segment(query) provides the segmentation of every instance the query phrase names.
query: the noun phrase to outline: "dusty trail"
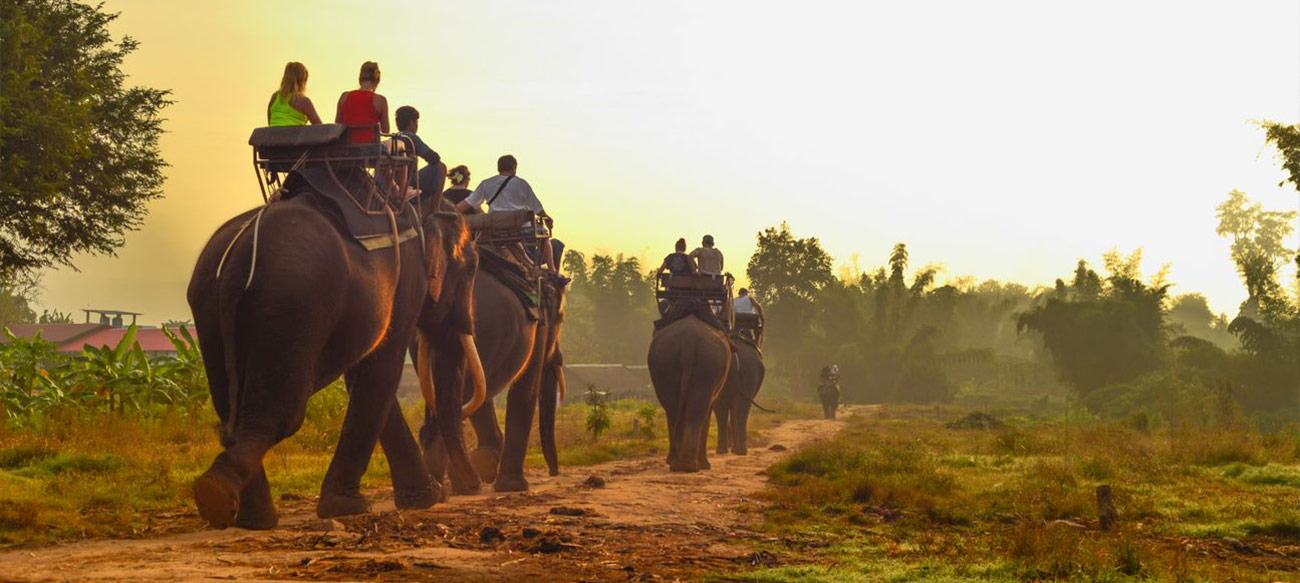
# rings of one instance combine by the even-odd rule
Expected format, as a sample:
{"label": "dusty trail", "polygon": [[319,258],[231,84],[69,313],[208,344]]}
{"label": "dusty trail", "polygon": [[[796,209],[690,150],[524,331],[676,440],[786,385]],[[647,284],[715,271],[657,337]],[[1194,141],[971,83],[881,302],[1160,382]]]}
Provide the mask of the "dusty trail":
{"label": "dusty trail", "polygon": [[[95,541],[0,553],[0,580],[20,582],[89,581],[485,581],[672,581],[700,572],[737,569],[772,562],[773,557],[747,549],[743,540],[762,536],[745,527],[756,520],[751,495],[766,484],[762,471],[789,452],[764,448],[751,451],[749,456],[711,455],[712,470],[693,474],[671,474],[660,456],[565,470],[565,475],[550,477],[543,472],[530,472],[531,493],[463,496],[425,511],[398,512],[380,493],[372,514],[329,521],[317,520],[305,500],[296,510],[285,508],[280,528],[269,532],[204,530],[150,539]],[[769,442],[791,450],[839,431],[843,421],[791,420],[765,432]],[[583,484],[590,475],[603,477],[606,487],[594,488]]]}

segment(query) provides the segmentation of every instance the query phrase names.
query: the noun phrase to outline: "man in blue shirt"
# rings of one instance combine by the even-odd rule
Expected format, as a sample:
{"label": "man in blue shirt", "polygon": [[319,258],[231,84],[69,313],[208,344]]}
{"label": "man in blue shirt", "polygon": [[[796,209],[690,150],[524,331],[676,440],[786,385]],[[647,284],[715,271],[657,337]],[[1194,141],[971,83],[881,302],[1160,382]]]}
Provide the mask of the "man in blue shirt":
{"label": "man in blue shirt", "polygon": [[398,108],[395,113],[395,120],[400,135],[407,137],[413,142],[416,155],[427,163],[425,167],[418,171],[418,181],[421,192],[423,198],[429,198],[443,191],[447,169],[441,161],[439,154],[428,146],[417,134],[419,123],[419,112],[414,107],[407,105]]}

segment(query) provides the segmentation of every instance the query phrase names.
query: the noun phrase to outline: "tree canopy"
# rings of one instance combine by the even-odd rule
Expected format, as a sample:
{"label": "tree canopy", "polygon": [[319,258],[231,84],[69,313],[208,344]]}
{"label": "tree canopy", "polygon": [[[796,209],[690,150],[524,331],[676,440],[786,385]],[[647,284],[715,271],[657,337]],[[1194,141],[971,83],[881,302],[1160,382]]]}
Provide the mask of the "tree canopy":
{"label": "tree canopy", "polygon": [[123,59],[139,46],[130,36],[114,42],[107,27],[119,15],[70,0],[0,0],[0,132],[0,232],[0,275],[8,277],[58,265],[70,265],[74,252],[111,253],[124,242],[124,234],[141,226],[146,202],[159,196],[164,165],[157,141],[162,131],[160,112],[171,103],[168,90],[125,86],[125,76],[120,69]]}

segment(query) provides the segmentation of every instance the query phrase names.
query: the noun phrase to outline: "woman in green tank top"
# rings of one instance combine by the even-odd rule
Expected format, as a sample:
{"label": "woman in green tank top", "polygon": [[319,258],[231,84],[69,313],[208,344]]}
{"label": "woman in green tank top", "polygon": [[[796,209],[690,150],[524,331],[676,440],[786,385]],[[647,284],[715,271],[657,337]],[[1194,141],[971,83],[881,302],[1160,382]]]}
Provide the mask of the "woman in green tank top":
{"label": "woman in green tank top", "polygon": [[308,73],[306,67],[301,62],[289,62],[286,66],[280,87],[271,97],[267,110],[268,126],[292,126],[322,123],[311,101],[305,94]]}

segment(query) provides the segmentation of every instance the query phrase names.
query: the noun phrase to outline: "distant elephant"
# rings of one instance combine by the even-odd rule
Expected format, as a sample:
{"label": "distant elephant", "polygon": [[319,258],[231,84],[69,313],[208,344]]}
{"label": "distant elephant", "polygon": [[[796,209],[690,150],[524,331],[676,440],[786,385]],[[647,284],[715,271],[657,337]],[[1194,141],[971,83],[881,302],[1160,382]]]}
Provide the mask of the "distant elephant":
{"label": "distant elephant", "polygon": [[[709,468],[706,443],[710,421],[710,411],[728,376],[732,363],[731,350],[726,336],[722,330],[706,322],[709,313],[707,307],[692,300],[677,300],[663,321],[668,323],[654,333],[648,352],[648,367],[656,395],[667,416],[670,446],[667,460],[671,471],[692,472]],[[679,312],[693,314],[678,318]]]}
{"label": "distant elephant", "polygon": [[[315,207],[321,202],[311,195],[299,195],[265,206],[253,231],[240,234],[259,210],[241,214],[219,228],[200,254],[187,293],[198,334],[214,407],[222,423],[222,451],[208,470],[197,478],[192,486],[199,514],[214,527],[273,528],[278,522],[262,460],[266,451],[301,428],[309,397],[343,374],[349,391],[349,404],[335,453],[322,485],[316,514],[327,517],[367,512],[369,504],[358,488],[378,439],[389,459],[398,508],[426,508],[438,500],[440,487],[423,467],[418,446],[396,403],[395,393],[403,368],[406,348],[417,333],[439,357],[431,375],[439,386],[459,387],[466,368],[482,377],[472,338],[471,294],[477,259],[462,218],[454,212],[431,213],[422,219],[424,234],[394,247],[369,251],[345,234],[341,220]],[[440,411],[459,411],[459,391],[444,390],[433,396]]]}
{"label": "distant elephant", "polygon": [[735,350],[733,365],[714,410],[718,428],[716,453],[721,454],[731,452],[740,455],[747,455],[747,422],[751,407],[764,379],[765,369],[761,351],[753,344],[745,340],[733,338],[732,344]]}
{"label": "distant elephant", "polygon": [[[541,321],[531,319],[517,296],[495,274],[480,269],[474,286],[475,336],[486,375],[487,397],[483,405],[470,416],[479,446],[470,454],[478,478],[494,484],[494,490],[500,492],[528,490],[528,484],[523,473],[529,438],[532,431],[534,408],[540,409],[539,431],[544,455],[552,476],[559,473],[554,431],[556,407],[565,387],[559,342],[564,312],[566,286],[551,280],[545,283]],[[438,433],[430,430],[435,417],[427,413],[425,425],[420,434],[428,465],[436,478],[441,478],[446,468],[445,444]],[[494,397],[507,389],[506,427],[503,435],[494,406]],[[451,477],[455,493],[468,493],[463,484],[474,483],[453,470]],[[466,385],[464,398],[469,399],[472,387]]]}
{"label": "distant elephant", "polygon": [[840,392],[840,388],[837,382],[824,381],[818,387],[817,392],[823,408],[824,419],[835,419],[837,410],[839,405]]}

